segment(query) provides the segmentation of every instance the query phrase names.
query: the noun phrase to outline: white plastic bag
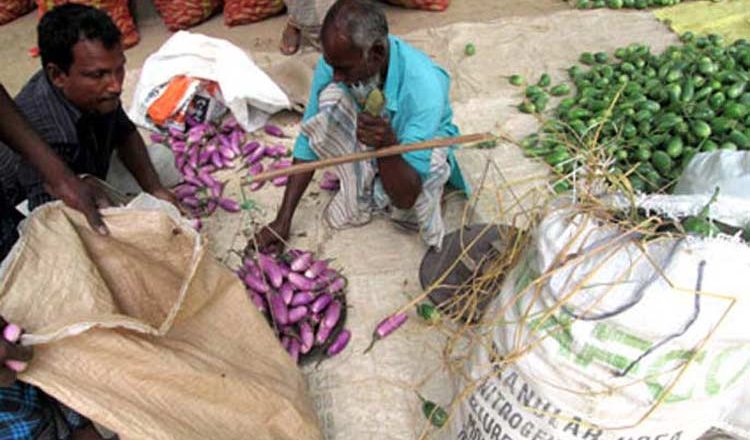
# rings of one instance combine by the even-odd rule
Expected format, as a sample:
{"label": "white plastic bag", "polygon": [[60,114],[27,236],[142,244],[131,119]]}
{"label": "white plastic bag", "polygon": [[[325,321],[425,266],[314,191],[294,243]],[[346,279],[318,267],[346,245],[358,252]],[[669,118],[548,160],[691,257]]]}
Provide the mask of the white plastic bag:
{"label": "white plastic bag", "polygon": [[174,77],[182,75],[214,81],[219,85],[226,105],[246,131],[251,132],[263,126],[271,114],[291,107],[290,101],[278,85],[254,63],[247,53],[227,41],[181,30],[175,34],[155,53],[148,57],[141,72],[129,113],[130,118],[138,125],[152,130],[156,128],[148,119],[147,115],[149,103],[153,102],[153,95],[161,89]]}
{"label": "white plastic bag", "polygon": [[[750,246],[730,237],[705,239],[670,236],[644,240],[569,204],[554,209],[539,225],[525,255],[507,277],[501,291],[489,310],[486,320],[497,324],[488,330],[492,344],[477,344],[468,373],[474,379],[463,386],[478,385],[452,418],[451,439],[493,439],[692,440],[717,425],[741,435],[745,429],[739,415],[731,416],[748,388],[750,368],[750,335],[747,331],[750,297],[743,274],[750,272]],[[637,206],[664,213],[698,213],[709,196],[657,196],[640,199]],[[720,197],[712,206],[718,212],[737,211],[727,219],[741,224],[750,214],[750,201]],[[503,367],[498,357],[513,359]],[[494,344],[496,353],[487,350]]]}
{"label": "white plastic bag", "polygon": [[701,194],[712,193],[715,187],[720,187],[720,194],[744,198],[750,198],[750,151],[733,151],[723,150],[707,153],[702,153],[695,156],[684,170],[675,187],[674,194]]}

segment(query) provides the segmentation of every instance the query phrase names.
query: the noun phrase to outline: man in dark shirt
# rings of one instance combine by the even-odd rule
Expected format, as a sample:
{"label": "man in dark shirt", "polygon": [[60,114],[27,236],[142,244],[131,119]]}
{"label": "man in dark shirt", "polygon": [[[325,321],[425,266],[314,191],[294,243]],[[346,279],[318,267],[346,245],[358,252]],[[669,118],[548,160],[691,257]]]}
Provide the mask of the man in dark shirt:
{"label": "man in dark shirt", "polygon": [[[106,199],[74,174],[88,174],[101,178],[106,176],[112,152],[116,151],[143,189],[155,196],[176,203],[174,195],[162,186],[148,156],[142,139],[123,111],[119,99],[122,89],[125,59],[120,42],[120,33],[107,15],[93,8],[70,4],[55,8],[43,17],[37,29],[43,69],[31,78],[16,99],[18,109],[42,139],[36,136],[8,101],[4,89],[0,88],[0,140],[13,146],[20,156],[4,144],[0,146],[0,250],[2,258],[16,238],[15,228],[18,219],[12,207],[24,198],[29,198],[30,209],[57,197],[86,214],[91,224],[102,234],[107,231],[96,210],[107,205]],[[14,372],[22,370],[31,353],[0,337],[0,387],[0,415],[0,439],[80,440],[101,438],[87,420],[32,386],[14,380]],[[6,326],[0,317],[0,330]]]}
{"label": "man in dark shirt", "polygon": [[[22,371],[31,359],[31,349],[15,344],[13,340],[7,340],[6,322],[0,316],[0,374],[0,439],[97,439],[101,438],[87,420],[54,400],[36,387],[15,380],[16,373]],[[15,169],[24,160],[39,171],[49,192],[62,200],[68,205],[81,211],[94,229],[103,234],[109,233],[97,209],[109,206],[108,200],[97,186],[88,184],[73,173],[30,127],[18,111],[14,103],[0,83],[0,141],[5,143],[21,156],[10,153],[0,157],[0,169]],[[0,260],[4,257],[17,238],[16,225],[19,215],[14,209],[11,201],[16,189],[7,185],[5,179],[0,179]]]}
{"label": "man in dark shirt", "polygon": [[[104,179],[108,171],[111,155],[115,150],[144,191],[176,204],[176,197],[162,186],[148,155],[142,138],[123,110],[120,101],[126,61],[120,41],[120,33],[108,15],[97,9],[82,5],[68,4],[54,8],[43,17],[38,27],[38,42],[43,68],[31,78],[16,98],[16,103],[33,128],[69,166],[75,174],[87,174]],[[42,178],[34,168],[23,162],[17,167],[17,179],[22,195],[29,199],[29,209],[33,208],[54,198],[45,190]]]}

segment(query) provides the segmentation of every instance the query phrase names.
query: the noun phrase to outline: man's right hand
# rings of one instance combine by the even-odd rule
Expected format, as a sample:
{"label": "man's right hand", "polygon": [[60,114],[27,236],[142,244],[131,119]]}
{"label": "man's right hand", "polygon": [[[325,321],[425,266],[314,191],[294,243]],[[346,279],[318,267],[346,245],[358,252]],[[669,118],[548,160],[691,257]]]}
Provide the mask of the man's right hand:
{"label": "man's right hand", "polygon": [[245,247],[245,255],[253,254],[258,250],[265,253],[279,253],[283,251],[286,241],[288,241],[290,233],[290,226],[287,224],[277,219],[262,228]]}
{"label": "man's right hand", "polygon": [[111,202],[104,191],[97,185],[91,183],[72,174],[46,184],[47,190],[51,195],[63,201],[66,205],[83,213],[94,230],[103,235],[107,235],[109,232],[103,221],[99,210],[112,206]]}
{"label": "man's right hand", "polygon": [[16,374],[24,371],[28,363],[32,357],[32,349],[29,347],[23,347],[17,344],[21,334],[21,329],[17,326],[12,324],[8,324],[4,319],[0,318],[0,328],[2,328],[2,333],[0,336],[0,387],[7,387],[12,385],[16,379]]}

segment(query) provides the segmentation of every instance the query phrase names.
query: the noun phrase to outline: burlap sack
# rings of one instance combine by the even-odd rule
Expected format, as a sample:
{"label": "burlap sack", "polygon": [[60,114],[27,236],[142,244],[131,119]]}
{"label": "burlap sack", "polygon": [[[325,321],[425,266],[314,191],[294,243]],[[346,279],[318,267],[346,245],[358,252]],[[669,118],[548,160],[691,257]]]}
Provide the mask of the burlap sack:
{"label": "burlap sack", "polygon": [[[109,210],[105,218],[111,233],[109,237],[96,236],[81,215],[56,202],[37,209],[23,227],[22,236],[0,270],[0,314],[28,330],[22,343],[35,345],[35,358],[21,379],[37,386],[84,415],[120,434],[122,439],[248,439],[299,440],[323,438],[301,374],[278,343],[266,322],[249,301],[242,285],[232,272],[217,263],[206,251],[200,238],[171,206],[142,196],[128,207]],[[145,210],[144,199],[151,207]]]}

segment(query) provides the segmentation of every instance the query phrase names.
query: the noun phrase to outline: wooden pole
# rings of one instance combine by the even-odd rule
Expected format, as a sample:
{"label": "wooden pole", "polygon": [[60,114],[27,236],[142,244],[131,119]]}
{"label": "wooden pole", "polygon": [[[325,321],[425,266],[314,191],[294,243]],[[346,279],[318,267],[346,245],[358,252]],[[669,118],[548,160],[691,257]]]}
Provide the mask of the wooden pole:
{"label": "wooden pole", "polygon": [[290,176],[305,173],[319,169],[352,162],[367,160],[395,155],[413,151],[424,150],[463,144],[491,141],[497,139],[494,135],[487,133],[474,134],[448,138],[436,139],[418,143],[402,145],[396,145],[375,150],[354,153],[336,157],[315,161],[297,164],[287,168],[266,172],[253,176],[242,184],[246,185],[255,182],[260,182],[270,180],[282,176]]}

